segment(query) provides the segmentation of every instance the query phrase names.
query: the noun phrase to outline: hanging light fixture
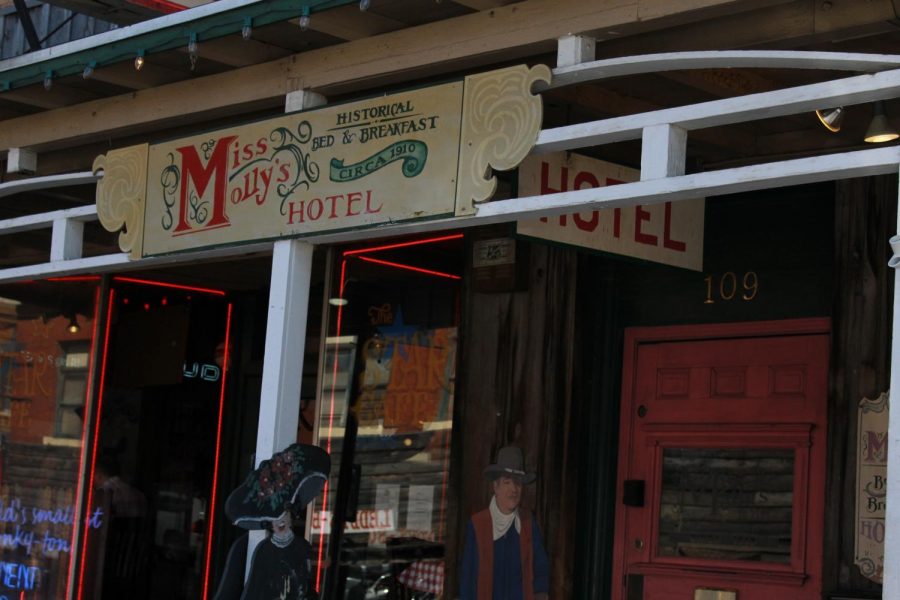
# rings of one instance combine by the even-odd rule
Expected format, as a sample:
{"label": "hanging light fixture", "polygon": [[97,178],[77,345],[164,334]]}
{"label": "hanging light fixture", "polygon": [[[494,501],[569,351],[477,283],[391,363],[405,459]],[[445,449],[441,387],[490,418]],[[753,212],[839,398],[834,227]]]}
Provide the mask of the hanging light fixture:
{"label": "hanging light fixture", "polygon": [[360,0],[359,5],[359,10],[363,12],[367,11],[369,8],[371,4],[371,0]]}
{"label": "hanging light fixture", "polygon": [[896,140],[900,135],[891,125],[886,116],[883,101],[876,101],[874,108],[874,115],[866,132],[864,140],[868,143],[882,143]]}
{"label": "hanging light fixture", "polygon": [[69,324],[67,326],[67,331],[70,333],[75,334],[80,331],[80,327],[78,323],[76,314],[72,314],[69,320]]}
{"label": "hanging light fixture", "polygon": [[818,110],[815,111],[816,115],[821,123],[830,131],[834,133],[840,131],[845,111],[844,107],[839,107],[835,108]]}
{"label": "hanging light fixture", "polygon": [[53,75],[51,70],[47,70],[43,82],[43,86],[46,91],[49,91],[52,87],[53,83],[52,76]]}
{"label": "hanging light fixture", "polygon": [[82,74],[83,79],[88,79],[92,77],[96,66],[96,61],[90,61],[85,67]]}
{"label": "hanging light fixture", "polygon": [[241,32],[242,38],[245,42],[251,39],[252,33],[252,17],[245,17],[243,22],[243,26]]}
{"label": "hanging light fixture", "polygon": [[139,71],[143,68],[145,61],[144,54],[144,50],[140,49],[137,52],[134,62],[134,66],[135,70]]}

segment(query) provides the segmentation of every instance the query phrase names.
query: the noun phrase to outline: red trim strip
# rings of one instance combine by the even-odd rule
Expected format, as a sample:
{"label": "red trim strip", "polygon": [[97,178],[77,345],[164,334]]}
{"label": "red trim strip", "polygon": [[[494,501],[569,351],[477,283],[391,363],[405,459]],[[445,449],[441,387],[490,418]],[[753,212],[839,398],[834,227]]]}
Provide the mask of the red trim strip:
{"label": "red trim strip", "polygon": [[128,3],[147,8],[165,14],[169,14],[185,10],[188,7],[165,0],[126,0]]}

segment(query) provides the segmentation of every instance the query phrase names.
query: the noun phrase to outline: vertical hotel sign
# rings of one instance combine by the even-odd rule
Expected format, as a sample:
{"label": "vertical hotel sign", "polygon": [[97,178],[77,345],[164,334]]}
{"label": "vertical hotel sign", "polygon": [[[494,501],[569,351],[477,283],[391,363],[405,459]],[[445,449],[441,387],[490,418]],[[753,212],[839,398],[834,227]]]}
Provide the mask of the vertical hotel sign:
{"label": "vertical hotel sign", "polygon": [[120,232],[120,247],[137,258],[219,246],[366,228],[390,223],[474,214],[475,204],[492,197],[496,184],[490,169],[513,169],[534,146],[541,124],[541,99],[530,90],[536,81],[550,81],[549,68],[518,66],[468,77],[462,81],[351,103],[325,107],[158,144],[145,144],[112,151],[95,159],[93,171],[104,173],[97,190],[97,214],[106,229]]}
{"label": "vertical hotel sign", "polygon": [[878,583],[882,583],[884,567],[885,510],[886,502],[888,442],[889,394],[885,392],[875,399],[863,398],[858,407],[857,450],[857,496],[856,513],[855,562],[863,576]]}

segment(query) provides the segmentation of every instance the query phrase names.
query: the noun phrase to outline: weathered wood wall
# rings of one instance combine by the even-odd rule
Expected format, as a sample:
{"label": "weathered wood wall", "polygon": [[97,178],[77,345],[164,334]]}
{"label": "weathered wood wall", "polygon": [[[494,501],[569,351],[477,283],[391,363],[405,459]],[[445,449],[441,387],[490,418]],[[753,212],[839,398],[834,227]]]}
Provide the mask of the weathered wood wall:
{"label": "weathered wood wall", "polygon": [[[572,598],[577,475],[572,394],[573,340],[575,321],[575,288],[577,255],[575,251],[533,243],[530,248],[527,291],[480,294],[467,288],[464,297],[456,424],[454,438],[455,471],[451,475],[451,497],[459,500],[451,511],[447,551],[447,598],[455,598],[458,590],[457,566],[461,556],[468,517],[488,505],[491,495],[489,483],[481,476],[483,468],[492,462],[499,448],[512,443],[525,449],[527,467],[537,469],[538,481],[525,489],[523,505],[534,509],[551,559],[551,598]],[[471,238],[467,244],[467,270],[471,268]],[[473,234],[493,236],[497,230]]]}
{"label": "weathered wood wall", "polygon": [[897,206],[897,177],[878,177],[838,181],[836,185],[835,218],[835,289],[834,294],[831,398],[829,413],[829,471],[826,486],[827,501],[825,531],[824,589],[856,594],[868,592],[879,598],[881,586],[864,578],[854,564],[857,403],[864,397],[874,398],[889,388],[893,274],[887,265],[891,252],[888,241],[894,231]]}

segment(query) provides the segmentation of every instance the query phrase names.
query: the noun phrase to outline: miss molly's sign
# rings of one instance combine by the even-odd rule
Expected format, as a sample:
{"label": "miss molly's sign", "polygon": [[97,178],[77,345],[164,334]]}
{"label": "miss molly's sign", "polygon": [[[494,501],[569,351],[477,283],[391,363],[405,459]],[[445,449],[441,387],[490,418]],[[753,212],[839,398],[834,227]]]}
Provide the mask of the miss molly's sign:
{"label": "miss molly's sign", "polygon": [[98,216],[107,229],[120,232],[120,246],[137,258],[202,248],[371,227],[388,223],[472,214],[475,202],[488,199],[494,190],[490,168],[511,169],[527,154],[537,137],[541,118],[540,98],[530,93],[533,82],[550,78],[546,68],[514,67],[467,78],[460,82],[312,110],[158,144],[134,146],[111,152],[95,160],[94,171],[104,175],[98,184]]}

